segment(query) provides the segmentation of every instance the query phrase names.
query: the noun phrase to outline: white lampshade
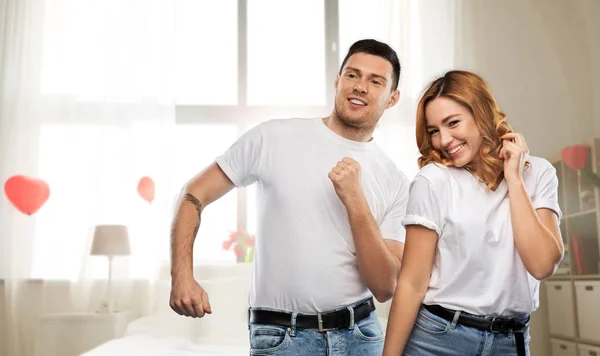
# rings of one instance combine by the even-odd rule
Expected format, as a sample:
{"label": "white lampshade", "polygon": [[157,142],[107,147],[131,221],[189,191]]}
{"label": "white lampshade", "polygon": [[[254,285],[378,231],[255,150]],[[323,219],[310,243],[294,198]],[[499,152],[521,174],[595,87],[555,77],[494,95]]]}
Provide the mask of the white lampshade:
{"label": "white lampshade", "polygon": [[94,230],[93,242],[90,254],[95,255],[109,256],[128,255],[130,254],[130,249],[128,231],[127,227],[123,225],[97,225]]}

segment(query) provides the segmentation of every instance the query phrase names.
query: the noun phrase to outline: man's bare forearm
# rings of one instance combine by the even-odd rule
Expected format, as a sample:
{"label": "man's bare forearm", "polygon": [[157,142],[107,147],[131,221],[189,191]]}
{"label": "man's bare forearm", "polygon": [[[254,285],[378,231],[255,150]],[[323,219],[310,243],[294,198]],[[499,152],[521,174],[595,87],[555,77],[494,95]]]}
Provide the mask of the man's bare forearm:
{"label": "man's bare forearm", "polygon": [[383,239],[373,216],[369,208],[368,204],[366,200],[362,202],[357,202],[347,209],[352,233],[355,244],[360,276],[379,302],[380,301],[385,301],[392,297],[395,290],[400,268],[400,262],[396,256],[388,249]]}
{"label": "man's bare forearm", "polygon": [[183,276],[193,276],[193,249],[194,241],[199,229],[201,220],[201,215],[203,207],[200,201],[190,193],[185,193],[179,201],[171,229],[171,274],[172,278]]}
{"label": "man's bare forearm", "polygon": [[201,220],[201,213],[206,207],[232,189],[235,186],[227,176],[215,162],[210,165],[186,183],[179,198],[171,229],[171,272],[172,278],[180,277],[187,278],[193,277],[193,249],[194,241],[199,229]]}

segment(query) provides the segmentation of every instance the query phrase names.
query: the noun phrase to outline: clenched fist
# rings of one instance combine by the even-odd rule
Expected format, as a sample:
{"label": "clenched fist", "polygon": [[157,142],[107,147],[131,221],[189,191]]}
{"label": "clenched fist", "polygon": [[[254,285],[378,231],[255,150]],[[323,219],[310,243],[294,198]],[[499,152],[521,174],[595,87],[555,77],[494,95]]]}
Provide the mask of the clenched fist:
{"label": "clenched fist", "polygon": [[203,317],[205,313],[210,314],[212,313],[211,307],[209,302],[208,295],[205,291],[196,281],[193,277],[189,278],[181,278],[173,279],[170,297],[170,306],[175,312],[181,315],[190,317],[199,318]]}
{"label": "clenched fist", "polygon": [[347,205],[360,199],[364,199],[364,196],[361,185],[361,175],[359,163],[349,157],[345,157],[335,165],[329,173],[328,176],[332,182],[335,190],[342,203],[347,206]]}

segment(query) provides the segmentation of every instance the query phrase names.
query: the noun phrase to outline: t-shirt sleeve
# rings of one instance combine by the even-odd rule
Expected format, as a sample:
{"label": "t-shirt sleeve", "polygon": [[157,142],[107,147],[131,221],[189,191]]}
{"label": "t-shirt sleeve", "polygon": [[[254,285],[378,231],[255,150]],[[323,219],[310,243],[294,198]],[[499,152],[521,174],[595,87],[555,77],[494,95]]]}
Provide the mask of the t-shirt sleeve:
{"label": "t-shirt sleeve", "polygon": [[548,165],[544,170],[539,179],[536,188],[536,192],[532,202],[535,209],[546,208],[554,211],[557,215],[559,220],[561,219],[562,215],[558,202],[558,179],[555,168],[548,163]]}
{"label": "t-shirt sleeve", "polygon": [[380,227],[380,231],[383,238],[398,241],[405,244],[406,232],[405,228],[402,224],[402,220],[405,216],[409,193],[409,186],[408,179],[402,174],[400,178],[400,183],[394,199],[390,207],[384,217]]}
{"label": "t-shirt sleeve", "polygon": [[443,225],[442,211],[440,206],[443,204],[430,181],[421,176],[417,176],[411,184],[410,191],[410,195],[408,201],[406,215],[402,222],[404,226],[413,225],[420,225],[434,231],[441,237]]}
{"label": "t-shirt sleeve", "polygon": [[251,184],[259,179],[259,171],[263,145],[263,133],[260,124],[245,133],[223,154],[216,158],[216,162],[223,171],[234,184],[237,187],[243,187]]}

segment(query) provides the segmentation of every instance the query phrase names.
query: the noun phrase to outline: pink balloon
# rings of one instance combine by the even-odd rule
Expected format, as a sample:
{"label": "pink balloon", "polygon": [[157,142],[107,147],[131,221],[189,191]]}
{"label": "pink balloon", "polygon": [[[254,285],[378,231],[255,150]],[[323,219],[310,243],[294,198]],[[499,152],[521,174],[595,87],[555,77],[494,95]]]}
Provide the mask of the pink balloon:
{"label": "pink balloon", "polygon": [[580,144],[563,148],[561,152],[561,157],[566,165],[572,169],[577,170],[584,168],[587,161],[588,154],[588,150],[586,146]]}
{"label": "pink balloon", "polygon": [[151,177],[145,176],[139,180],[139,182],[137,188],[138,194],[145,200],[149,203],[152,203],[155,197],[155,184]]}

